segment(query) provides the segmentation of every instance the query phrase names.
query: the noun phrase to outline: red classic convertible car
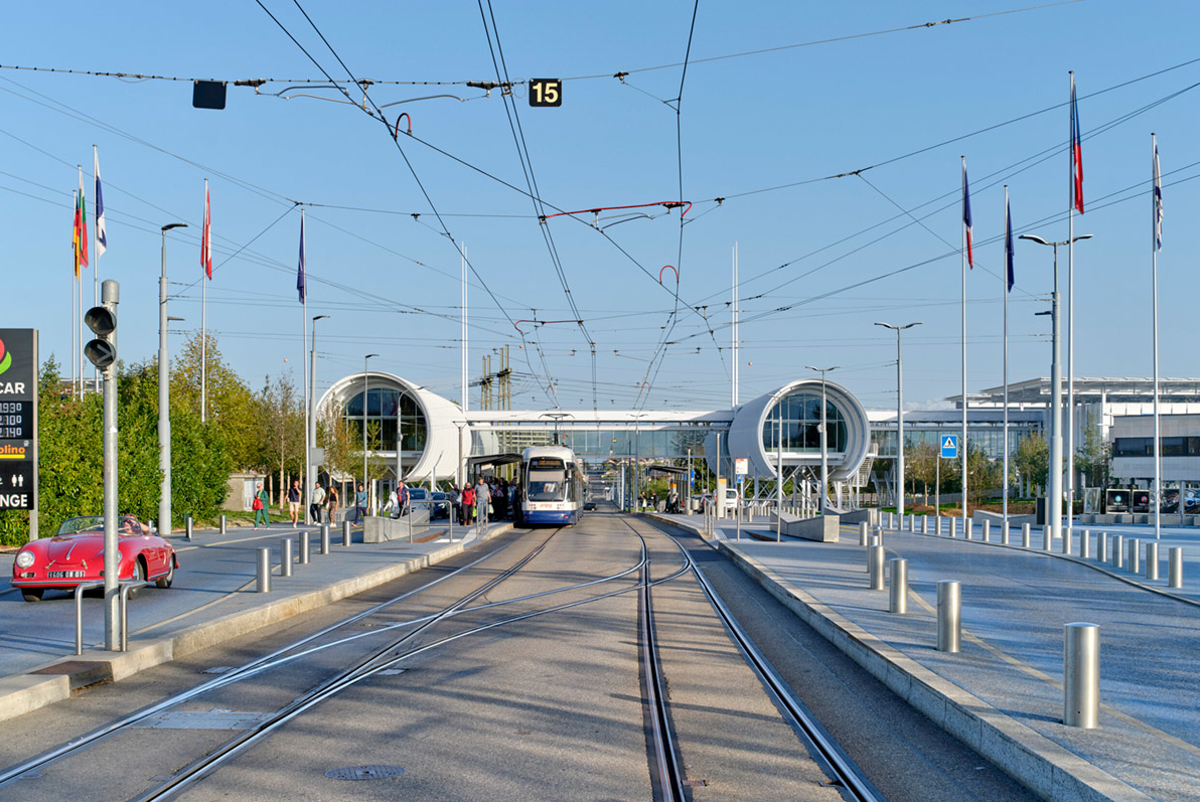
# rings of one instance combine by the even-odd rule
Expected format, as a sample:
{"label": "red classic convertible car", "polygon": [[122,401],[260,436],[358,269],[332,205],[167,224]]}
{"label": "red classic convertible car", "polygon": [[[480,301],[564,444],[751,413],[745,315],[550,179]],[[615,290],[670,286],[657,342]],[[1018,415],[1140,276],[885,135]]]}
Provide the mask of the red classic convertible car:
{"label": "red classic convertible car", "polygon": [[[36,540],[26,545],[18,552],[13,565],[12,585],[21,589],[25,600],[31,602],[40,600],[47,589],[73,590],[79,584],[103,580],[104,521],[102,516],[83,516],[65,520],[54,537]],[[154,581],[159,588],[169,588],[179,561],[171,544],[132,516],[120,516],[117,521],[120,553],[118,579]]]}

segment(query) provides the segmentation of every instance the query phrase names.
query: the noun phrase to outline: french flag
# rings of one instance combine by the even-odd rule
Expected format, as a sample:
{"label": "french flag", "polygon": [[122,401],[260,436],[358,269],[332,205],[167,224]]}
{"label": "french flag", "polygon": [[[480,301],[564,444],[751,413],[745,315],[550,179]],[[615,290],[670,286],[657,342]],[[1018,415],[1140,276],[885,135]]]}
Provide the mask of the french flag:
{"label": "french flag", "polygon": [[1083,173],[1082,160],[1081,139],[1077,108],[1076,93],[1073,74],[1071,80],[1070,115],[1071,119],[1071,151],[1073,184],[1072,188],[1075,208],[1080,214],[1084,214],[1084,203],[1082,195]]}
{"label": "french flag", "polygon": [[973,270],[973,229],[970,205],[969,191],[967,171],[964,156],[962,166],[962,187],[963,209],[963,223],[965,230],[965,236],[967,256],[969,265]]}

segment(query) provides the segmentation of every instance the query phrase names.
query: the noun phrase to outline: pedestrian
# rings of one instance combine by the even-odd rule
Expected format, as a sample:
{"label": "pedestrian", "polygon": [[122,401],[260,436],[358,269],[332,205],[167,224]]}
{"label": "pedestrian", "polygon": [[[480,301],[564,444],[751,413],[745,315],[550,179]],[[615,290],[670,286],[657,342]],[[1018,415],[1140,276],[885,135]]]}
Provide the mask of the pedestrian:
{"label": "pedestrian", "polygon": [[326,494],[321,482],[319,480],[316,484],[309,507],[309,515],[313,523],[319,524],[323,523],[322,518],[322,508],[325,502]]}
{"label": "pedestrian", "polygon": [[299,479],[293,481],[291,488],[288,489],[287,497],[290,519],[293,527],[297,527],[300,514],[302,498]]}
{"label": "pedestrian", "polygon": [[354,523],[358,524],[363,522],[367,506],[367,492],[363,483],[357,483],[357,490],[355,496],[355,518]]}
{"label": "pedestrian", "polygon": [[258,482],[256,488],[256,492],[253,498],[252,507],[255,513],[254,520],[254,529],[257,529],[261,517],[264,528],[270,525],[268,509],[270,501],[269,495],[263,488],[263,484]]}
{"label": "pedestrian", "polygon": [[402,479],[399,483],[399,489],[397,495],[397,501],[399,510],[398,515],[401,516],[408,515],[410,511],[410,493],[408,488]]}
{"label": "pedestrian", "polygon": [[481,478],[478,482],[476,489],[475,505],[476,509],[476,520],[486,526],[490,509],[491,492],[486,482]]}
{"label": "pedestrian", "polygon": [[461,512],[461,492],[455,483],[452,483],[449,490],[450,502],[450,509],[448,517],[452,520],[458,520],[459,524],[462,525]]}
{"label": "pedestrian", "polygon": [[460,523],[464,526],[468,526],[474,520],[475,502],[475,489],[469,482],[465,486],[462,493],[462,509],[463,519]]}
{"label": "pedestrian", "polygon": [[340,500],[338,488],[331,482],[326,495],[327,515],[328,521],[331,525],[336,522],[336,514],[339,508],[339,502]]}

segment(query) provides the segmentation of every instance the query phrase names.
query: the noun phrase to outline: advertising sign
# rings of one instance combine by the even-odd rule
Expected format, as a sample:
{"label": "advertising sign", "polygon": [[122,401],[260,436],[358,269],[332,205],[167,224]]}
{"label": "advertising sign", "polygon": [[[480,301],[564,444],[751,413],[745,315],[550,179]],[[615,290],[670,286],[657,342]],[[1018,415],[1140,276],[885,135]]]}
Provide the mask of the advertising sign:
{"label": "advertising sign", "polygon": [[[37,510],[37,331],[32,329],[0,329],[0,511],[11,509]],[[31,539],[37,537],[36,514],[31,520]]]}
{"label": "advertising sign", "polygon": [[748,472],[748,459],[744,458],[737,458],[735,461],[735,474],[739,476],[745,476]]}

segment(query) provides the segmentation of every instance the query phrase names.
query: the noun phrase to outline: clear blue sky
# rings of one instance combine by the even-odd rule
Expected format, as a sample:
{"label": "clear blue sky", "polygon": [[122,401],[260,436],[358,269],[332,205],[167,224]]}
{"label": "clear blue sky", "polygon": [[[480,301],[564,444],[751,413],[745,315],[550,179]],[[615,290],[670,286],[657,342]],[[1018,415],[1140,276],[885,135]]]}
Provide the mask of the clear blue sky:
{"label": "clear blue sky", "polygon": [[[651,363],[648,407],[714,408],[728,406],[730,253],[739,243],[743,302],[742,399],[806,375],[805,364],[843,365],[835,376],[873,409],[894,406],[894,337],[872,322],[925,322],[906,338],[906,398],[917,407],[959,391],[960,263],[956,254],[856,288],[851,285],[949,253],[960,244],[959,155],[969,159],[978,266],[968,277],[969,390],[1001,383],[1001,246],[1004,183],[1009,183],[1017,232],[1066,239],[1068,69],[1077,71],[1088,211],[1074,230],[1096,236],[1076,249],[1076,376],[1150,375],[1150,132],[1158,132],[1165,183],[1165,246],[1160,259],[1163,376],[1194,375],[1194,266],[1198,189],[1199,163],[1197,88],[1104,131],[1106,125],[1200,81],[1200,62],[1092,97],[1095,92],[1199,57],[1200,8],[1193,3],[1092,0],[998,16],[1021,2],[701,3],[681,103],[683,199],[693,201],[679,259],[679,211],[626,221],[603,232],[563,217],[547,223],[572,294],[597,345],[596,384],[600,408],[628,408]],[[136,362],[156,353],[160,225],[181,220],[191,227],[167,238],[173,314],[187,318],[170,336],[173,350],[199,325],[199,239],[205,177],[210,178],[217,271],[209,289],[208,321],[228,362],[254,386],[290,365],[300,383],[301,315],[294,287],[300,216],[290,200],[374,210],[308,209],[309,315],[330,314],[319,332],[319,387],[361,366],[364,353],[382,353],[372,364],[458,399],[460,260],[383,126],[352,106],[308,98],[279,99],[230,85],[226,111],[194,110],[189,82],[142,81],[0,70],[0,258],[6,327],[39,327],[45,352],[69,359],[71,191],[81,162],[92,220],[91,144],[99,144],[110,240],[99,274],[122,282],[120,355]],[[678,95],[681,69],[636,70],[683,61],[693,3],[495,3],[496,23],[511,78],[567,77],[561,109],[530,109],[521,86],[517,108],[543,201],[566,210],[678,199],[676,112],[662,102]],[[399,141],[429,195],[504,311],[471,279],[471,373],[495,346],[513,345],[518,407],[545,408],[547,371],[565,408],[591,408],[593,380],[586,336],[573,324],[528,330],[526,349],[509,320],[573,318],[528,197],[403,135]],[[9,8],[3,64],[222,79],[317,79],[321,73],[253,0],[218,0],[200,7],[69,2]],[[450,0],[436,3],[307,4],[305,8],[357,78],[411,81],[496,80],[477,4]],[[526,186],[501,98],[465,86],[375,86],[370,95],[378,105],[440,92],[460,96],[389,106],[388,118],[407,110],[419,138],[513,185]],[[1012,380],[1049,374],[1048,317],[1034,317],[1050,287],[1050,250],[1019,243],[1010,312]],[[346,74],[291,2],[263,1],[337,79]],[[852,171],[1054,106],[1051,111],[852,176],[748,195],[741,193]],[[701,59],[964,17],[969,21],[714,61]],[[654,363],[675,298],[656,278],[664,264],[679,266],[681,305],[664,359]],[[924,219],[917,226],[892,203]]]}

